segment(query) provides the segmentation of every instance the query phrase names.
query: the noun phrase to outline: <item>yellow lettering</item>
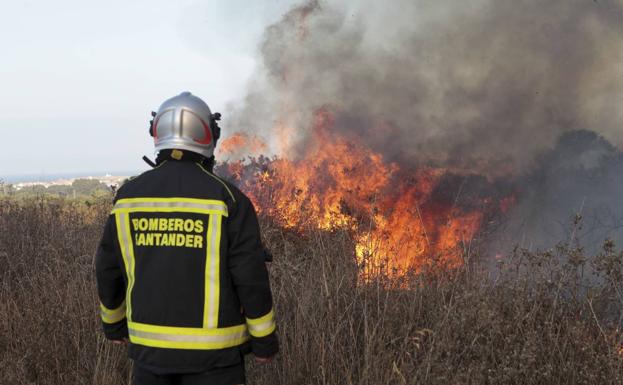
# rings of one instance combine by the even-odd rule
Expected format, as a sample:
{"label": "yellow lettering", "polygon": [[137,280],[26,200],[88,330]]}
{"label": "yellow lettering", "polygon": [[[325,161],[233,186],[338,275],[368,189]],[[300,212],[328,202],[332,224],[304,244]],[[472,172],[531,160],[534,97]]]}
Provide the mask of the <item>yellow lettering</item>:
{"label": "yellow lettering", "polygon": [[133,241],[136,246],[159,247],[167,246],[172,247],[203,248],[206,235],[204,233],[206,227],[204,219],[164,218],[135,218],[130,221],[135,232]]}
{"label": "yellow lettering", "polygon": [[192,248],[194,247],[193,240],[194,240],[194,236],[190,234],[186,234],[185,237],[185,247]]}
{"label": "yellow lettering", "polygon": [[148,228],[148,220],[145,218],[140,218],[139,221],[139,230],[142,231],[146,231]]}
{"label": "yellow lettering", "polygon": [[203,236],[198,235],[194,235],[194,247],[197,248],[203,248]]}
{"label": "yellow lettering", "polygon": [[204,231],[204,227],[203,220],[195,220],[194,223],[194,230],[195,232],[200,234]]}
{"label": "yellow lettering", "polygon": [[183,231],[184,226],[184,222],[183,219],[177,218],[176,217],[175,222],[174,231],[179,232]]}
{"label": "yellow lettering", "polygon": [[187,232],[192,232],[194,227],[194,223],[193,220],[189,219],[187,219],[184,223],[184,231]]}
{"label": "yellow lettering", "polygon": [[176,246],[181,247],[185,247],[185,238],[184,234],[177,233],[176,236]]}
{"label": "yellow lettering", "polygon": [[160,234],[162,235],[160,243],[160,246],[168,246],[170,245],[169,240],[168,234]]}
{"label": "yellow lettering", "polygon": [[137,238],[136,245],[139,246],[144,246],[145,244],[145,234],[143,233],[139,233]]}

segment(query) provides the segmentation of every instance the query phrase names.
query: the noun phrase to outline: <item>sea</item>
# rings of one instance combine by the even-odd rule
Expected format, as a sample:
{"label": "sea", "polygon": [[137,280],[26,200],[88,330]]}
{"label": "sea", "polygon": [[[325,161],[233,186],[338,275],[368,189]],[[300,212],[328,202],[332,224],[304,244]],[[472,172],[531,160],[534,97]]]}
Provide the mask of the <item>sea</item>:
{"label": "sea", "polygon": [[95,177],[108,175],[119,176],[131,176],[140,174],[142,171],[133,170],[135,171],[121,171],[101,172],[79,173],[45,173],[35,174],[13,175],[0,175],[0,182],[11,184],[34,182],[49,182],[64,179]]}

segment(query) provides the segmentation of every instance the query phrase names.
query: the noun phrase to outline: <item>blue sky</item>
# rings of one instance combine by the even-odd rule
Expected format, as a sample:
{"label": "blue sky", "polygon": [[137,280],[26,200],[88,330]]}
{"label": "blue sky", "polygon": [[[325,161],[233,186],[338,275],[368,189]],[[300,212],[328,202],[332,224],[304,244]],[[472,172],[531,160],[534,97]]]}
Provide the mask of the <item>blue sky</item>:
{"label": "blue sky", "polygon": [[0,178],[22,174],[96,173],[143,169],[142,154],[153,156],[152,143],[147,133],[147,123],[150,111],[157,108],[163,100],[184,90],[189,90],[205,99],[214,111],[224,111],[226,106],[244,95],[245,86],[256,64],[257,47],[265,27],[279,19],[297,1],[291,0],[265,0],[256,2],[237,0],[208,1],[188,0],[167,1],[161,0],[108,1],[104,2],[68,0],[52,1],[4,1],[0,19],[0,46],[3,52],[0,63],[0,141],[4,144],[0,153]]}

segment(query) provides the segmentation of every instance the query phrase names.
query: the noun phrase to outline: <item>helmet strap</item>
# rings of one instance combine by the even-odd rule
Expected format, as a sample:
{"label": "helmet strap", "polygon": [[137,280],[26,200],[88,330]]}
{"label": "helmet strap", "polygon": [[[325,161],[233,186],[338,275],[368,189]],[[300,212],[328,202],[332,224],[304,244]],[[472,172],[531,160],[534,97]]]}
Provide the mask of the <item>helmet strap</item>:
{"label": "helmet strap", "polygon": [[144,157],[142,158],[145,162],[146,163],[153,168],[155,168],[157,165],[151,159],[146,156],[142,156]]}

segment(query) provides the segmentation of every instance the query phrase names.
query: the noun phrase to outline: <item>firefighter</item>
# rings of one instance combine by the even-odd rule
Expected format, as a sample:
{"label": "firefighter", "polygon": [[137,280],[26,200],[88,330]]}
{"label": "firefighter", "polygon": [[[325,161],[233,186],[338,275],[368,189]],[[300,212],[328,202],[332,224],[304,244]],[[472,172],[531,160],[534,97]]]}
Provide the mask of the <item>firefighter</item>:
{"label": "firefighter", "polygon": [[96,272],[102,320],[105,337],[117,343],[128,343],[128,355],[134,362],[134,384],[199,384],[232,385],[245,383],[244,354],[253,353],[257,362],[266,363],[279,351],[266,261],[271,257],[262,245],[256,212],[250,200],[234,186],[212,173],[215,146],[220,134],[218,124],[219,114],[212,114],[205,102],[187,91],[164,102],[155,115],[150,128],[158,154],[154,168],[127,182],[118,190],[96,254]]}

